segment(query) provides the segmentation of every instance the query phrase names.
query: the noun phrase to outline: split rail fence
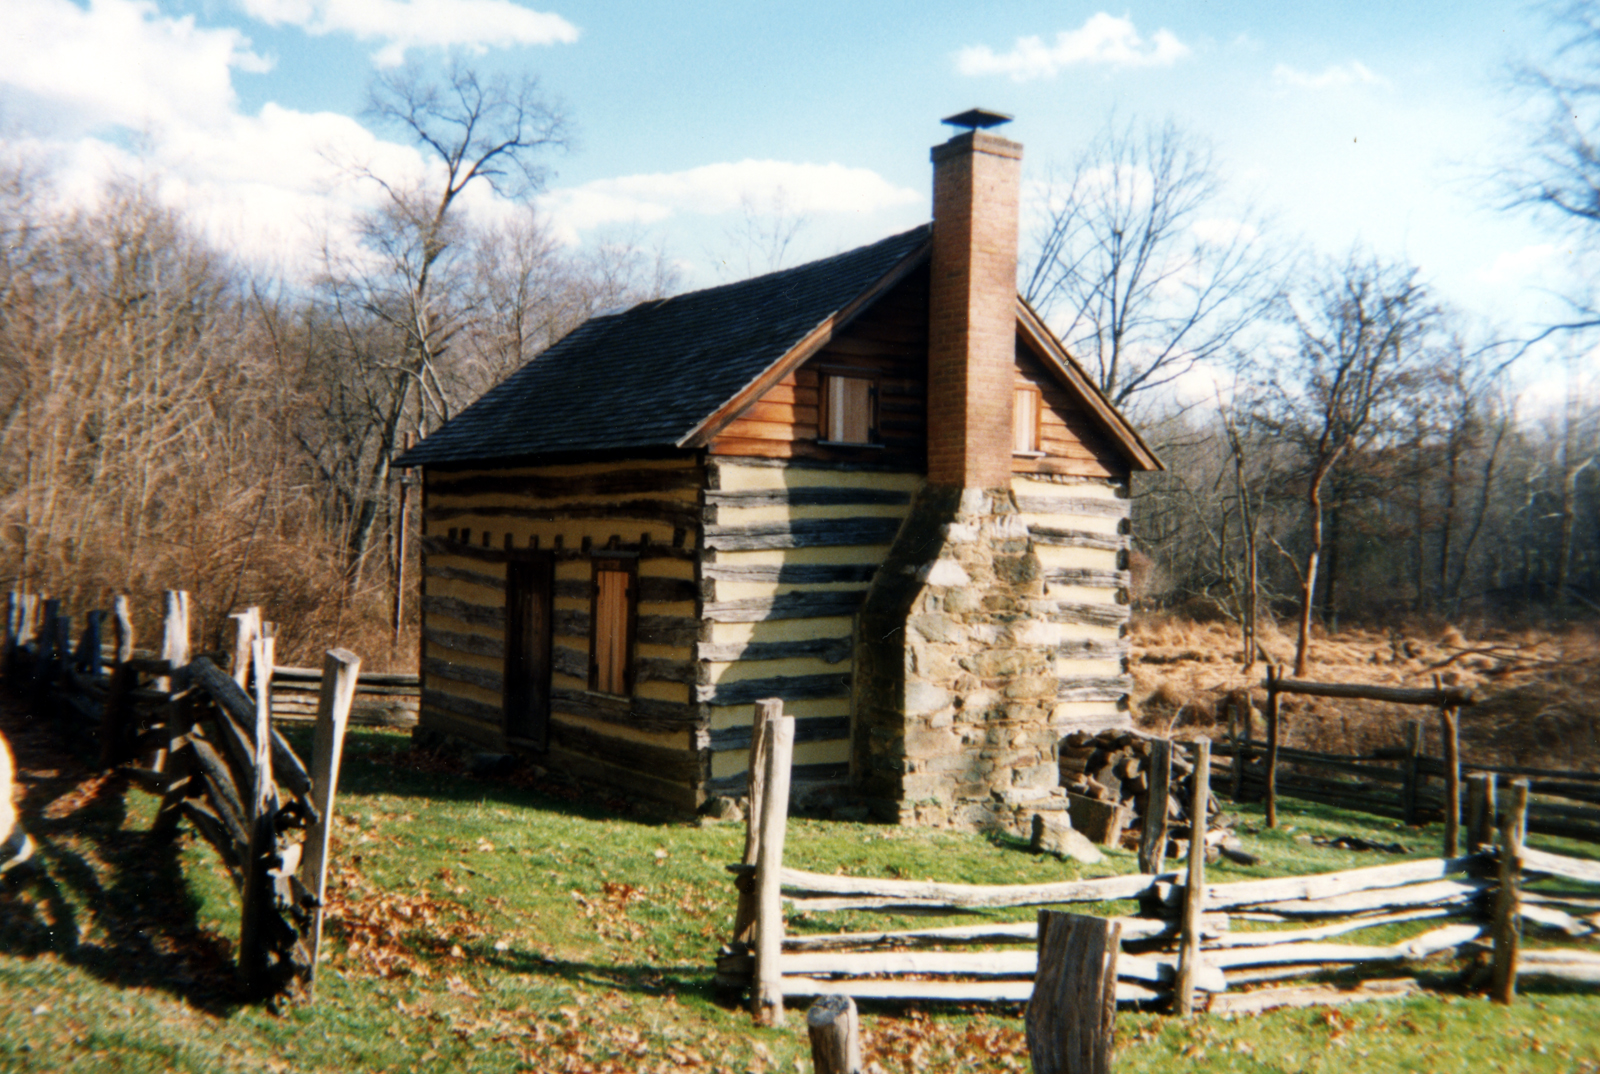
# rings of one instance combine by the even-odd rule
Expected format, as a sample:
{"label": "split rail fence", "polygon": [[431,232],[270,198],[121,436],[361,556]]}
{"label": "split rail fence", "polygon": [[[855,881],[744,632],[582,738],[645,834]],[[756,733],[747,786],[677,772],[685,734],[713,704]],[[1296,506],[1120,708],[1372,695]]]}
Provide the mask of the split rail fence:
{"label": "split rail fence", "polygon": [[[1232,764],[1223,776],[1234,800],[1264,800],[1269,828],[1277,825],[1277,798],[1280,791],[1296,797],[1418,824],[1436,819],[1444,820],[1443,853],[1448,857],[1456,855],[1465,816],[1484,793],[1491,809],[1497,781],[1521,776],[1529,778],[1528,830],[1600,843],[1600,773],[1463,761],[1459,744],[1459,711],[1475,702],[1470,690],[1456,688],[1413,689],[1359,684],[1301,682],[1282,678],[1271,668],[1266,681],[1265,742],[1256,737],[1254,707],[1244,690],[1228,698],[1228,738],[1214,748]],[[1345,755],[1290,748],[1284,744],[1289,721],[1280,709],[1283,694],[1377,701],[1437,708],[1441,756],[1428,756],[1424,747],[1427,737],[1422,720],[1407,721],[1404,745],[1363,755]],[[1489,785],[1486,792],[1473,781]]]}
{"label": "split rail fence", "polygon": [[[10,682],[29,691],[35,717],[54,727],[66,743],[102,769],[121,771],[143,789],[162,796],[152,831],[172,835],[182,819],[218,852],[242,897],[238,967],[247,993],[262,998],[297,988],[310,998],[321,935],[334,806],[344,735],[358,684],[360,658],[343,649],[328,650],[321,673],[310,769],[271,723],[275,640],[255,609],[236,615],[237,634],[231,675],[208,656],[190,656],[187,593],[168,591],[160,654],[135,650],[127,601],[118,597],[112,615],[91,611],[76,647],[71,644],[70,621],[56,601],[41,601],[30,594],[12,593],[7,616],[6,665]],[[114,637],[109,653],[100,628],[109,621]]]}
{"label": "split rail fence", "polygon": [[[1214,883],[1205,880],[1205,837],[1191,838],[1185,869],[1039,884],[988,886],[812,873],[783,867],[794,718],[781,716],[781,701],[759,702],[751,748],[748,823],[744,859],[730,868],[739,895],[734,934],[717,959],[717,982],[725,988],[748,988],[753,1014],[761,1022],[782,1022],[785,999],[834,995],[873,1000],[1028,1001],[1039,965],[1037,921],[988,921],[972,924],[817,934],[791,931],[785,917],[855,911],[911,914],[1134,901],[1138,912],[1116,918],[1115,997],[1120,1005],[1170,1004],[1172,1009],[1247,1012],[1276,1007],[1400,995],[1416,987],[1412,979],[1369,980],[1354,992],[1317,985],[1235,992],[1237,986],[1312,976],[1352,967],[1400,966],[1439,955],[1486,953],[1492,964],[1495,995],[1509,1001],[1518,971],[1520,926],[1527,924],[1581,934],[1590,927],[1569,912],[1600,908],[1600,864],[1523,847],[1528,784],[1517,782],[1499,822],[1497,845],[1466,854],[1316,875]],[[1600,984],[1600,954],[1571,949],[1526,954],[1520,972]],[[1339,942],[1340,937],[1377,926],[1426,921],[1435,926],[1401,943],[1378,945]],[[1208,742],[1197,743],[1190,816],[1204,817],[1211,770]],[[1524,881],[1557,876],[1582,887],[1553,895],[1522,895]],[[1274,927],[1234,930],[1239,922],[1265,923]]]}

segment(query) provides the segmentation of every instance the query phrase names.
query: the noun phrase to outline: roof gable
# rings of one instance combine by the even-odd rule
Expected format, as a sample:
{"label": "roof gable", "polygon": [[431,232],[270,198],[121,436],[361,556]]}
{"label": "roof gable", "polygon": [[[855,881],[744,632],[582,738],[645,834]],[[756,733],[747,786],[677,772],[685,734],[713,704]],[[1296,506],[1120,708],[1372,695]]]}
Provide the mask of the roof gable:
{"label": "roof gable", "polygon": [[402,466],[462,464],[557,454],[680,447],[699,436],[717,415],[733,416],[746,396],[753,401],[770,371],[814,342],[820,346],[842,322],[882,290],[876,285],[925,253],[931,225],[925,225],[843,254],[741,282],[641,304],[619,314],[592,318],[493,388],[398,461]]}

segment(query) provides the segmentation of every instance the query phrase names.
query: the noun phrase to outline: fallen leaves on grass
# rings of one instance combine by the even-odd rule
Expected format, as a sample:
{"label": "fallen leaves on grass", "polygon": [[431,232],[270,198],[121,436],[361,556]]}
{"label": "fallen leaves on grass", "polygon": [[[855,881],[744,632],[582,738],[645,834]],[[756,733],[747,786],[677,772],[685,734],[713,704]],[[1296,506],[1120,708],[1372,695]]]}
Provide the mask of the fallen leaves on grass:
{"label": "fallen leaves on grass", "polygon": [[1025,1036],[1021,1023],[997,1024],[993,1022],[958,1022],[932,1018],[922,1011],[910,1009],[902,1019],[877,1019],[863,1034],[863,1058],[865,1071],[877,1070],[889,1074],[970,1070],[974,1057],[984,1056],[984,1070],[1029,1070]]}
{"label": "fallen leaves on grass", "polygon": [[325,919],[329,936],[344,941],[342,953],[335,947],[335,955],[346,960],[347,966],[381,977],[415,976],[428,978],[433,972],[426,958],[462,958],[462,944],[475,942],[487,934],[477,914],[463,904],[422,891],[381,891],[349,864],[334,864],[327,893]]}

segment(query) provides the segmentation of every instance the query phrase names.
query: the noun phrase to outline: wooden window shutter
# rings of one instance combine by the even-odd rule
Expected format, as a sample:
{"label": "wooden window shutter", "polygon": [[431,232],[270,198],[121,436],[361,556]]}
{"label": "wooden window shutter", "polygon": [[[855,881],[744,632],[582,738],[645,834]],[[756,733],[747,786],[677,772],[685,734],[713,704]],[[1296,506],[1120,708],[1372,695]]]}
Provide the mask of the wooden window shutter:
{"label": "wooden window shutter", "polygon": [[828,375],[825,379],[825,439],[837,443],[871,443],[873,434],[873,381],[869,378],[838,375]]}
{"label": "wooden window shutter", "polygon": [[1013,452],[1019,454],[1033,454],[1039,451],[1039,430],[1041,411],[1041,398],[1038,389],[1031,387],[1020,387],[1015,390],[1013,422],[1014,443]]}
{"label": "wooden window shutter", "polygon": [[629,692],[629,681],[634,588],[632,572],[617,564],[597,563],[595,568],[592,622],[593,640],[591,667],[591,688],[602,693],[623,694]]}

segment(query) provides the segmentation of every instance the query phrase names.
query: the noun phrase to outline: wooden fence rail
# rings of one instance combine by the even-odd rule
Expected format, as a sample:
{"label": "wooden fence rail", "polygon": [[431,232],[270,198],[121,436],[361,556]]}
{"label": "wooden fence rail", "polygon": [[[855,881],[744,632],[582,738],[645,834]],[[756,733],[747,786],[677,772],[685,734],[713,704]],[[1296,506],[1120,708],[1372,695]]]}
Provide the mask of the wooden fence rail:
{"label": "wooden fence rail", "polygon": [[[1028,1001],[1040,966],[1037,922],[985,920],[980,923],[835,933],[791,932],[787,920],[844,911],[981,913],[1019,907],[1052,907],[1130,899],[1139,911],[1115,918],[1121,954],[1112,971],[1119,1004],[1183,1004],[1186,990],[1193,1009],[1248,1012],[1275,1005],[1404,995],[1412,983],[1391,982],[1344,993],[1305,987],[1239,994],[1237,985],[1310,976],[1350,966],[1399,966],[1445,954],[1470,954],[1485,936],[1500,957],[1516,958],[1490,912],[1498,893],[1536,876],[1559,876],[1597,889],[1572,901],[1515,902],[1510,914],[1519,927],[1600,930],[1600,915],[1589,925],[1568,912],[1600,896],[1600,864],[1516,847],[1315,875],[1217,883],[1204,878],[1203,832],[1190,841],[1191,859],[1185,872],[1147,873],[1021,885],[973,885],[807,872],[782,866],[789,743],[779,702],[761,704],[752,746],[752,797],[745,860],[731,866],[742,907],[733,939],[721,949],[716,966],[719,986],[750,989],[753,1012],[764,1021],[779,1021],[784,999],[837,995],[863,1000]],[[1403,942],[1379,945],[1338,941],[1349,933],[1401,922],[1429,922],[1432,928]],[[1582,954],[1543,963],[1577,981],[1591,971]],[[1268,923],[1271,927],[1235,932],[1234,920]],[[1501,858],[1512,863],[1510,883],[1498,876]],[[1196,779],[1193,793],[1206,794],[1205,779]],[[1213,771],[1204,755],[1196,773]]]}

